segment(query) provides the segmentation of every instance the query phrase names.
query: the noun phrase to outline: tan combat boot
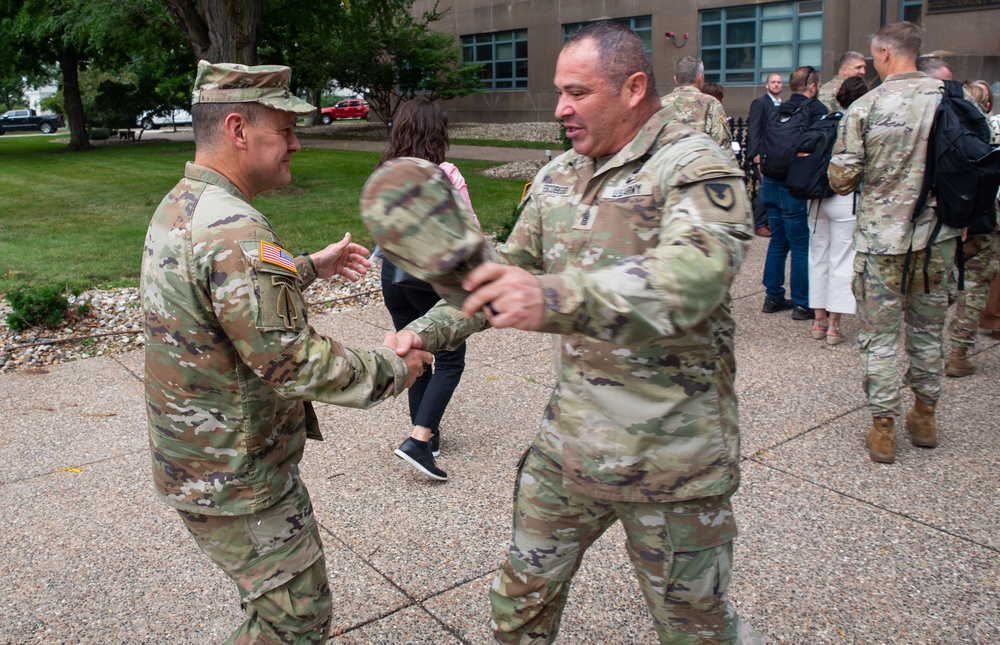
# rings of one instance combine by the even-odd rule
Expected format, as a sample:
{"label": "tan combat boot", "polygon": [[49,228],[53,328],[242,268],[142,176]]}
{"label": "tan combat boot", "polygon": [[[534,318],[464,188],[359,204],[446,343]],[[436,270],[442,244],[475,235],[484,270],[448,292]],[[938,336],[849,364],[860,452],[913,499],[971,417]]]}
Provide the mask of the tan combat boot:
{"label": "tan combat boot", "polygon": [[872,425],[867,435],[867,441],[872,461],[884,463],[893,463],[895,458],[896,438],[896,429],[893,417],[874,417]]}
{"label": "tan combat boot", "polygon": [[925,402],[917,397],[915,397],[914,407],[909,410],[906,416],[906,427],[911,435],[911,443],[915,446],[932,448],[937,445],[936,432],[936,425],[934,416],[935,404]]}
{"label": "tan combat boot", "polygon": [[974,374],[978,367],[968,359],[968,347],[959,345],[953,345],[951,355],[946,367],[946,374],[950,377],[964,377]]}

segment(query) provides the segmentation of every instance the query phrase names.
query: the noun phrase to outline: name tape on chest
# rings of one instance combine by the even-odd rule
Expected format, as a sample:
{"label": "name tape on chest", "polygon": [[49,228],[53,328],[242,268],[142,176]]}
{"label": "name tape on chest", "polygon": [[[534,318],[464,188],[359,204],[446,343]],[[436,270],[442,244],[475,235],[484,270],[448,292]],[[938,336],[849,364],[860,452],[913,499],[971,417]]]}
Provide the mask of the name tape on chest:
{"label": "name tape on chest", "polygon": [[541,195],[560,195],[558,196],[568,195],[572,189],[571,187],[557,184],[551,184],[547,183],[542,185],[541,191]]}

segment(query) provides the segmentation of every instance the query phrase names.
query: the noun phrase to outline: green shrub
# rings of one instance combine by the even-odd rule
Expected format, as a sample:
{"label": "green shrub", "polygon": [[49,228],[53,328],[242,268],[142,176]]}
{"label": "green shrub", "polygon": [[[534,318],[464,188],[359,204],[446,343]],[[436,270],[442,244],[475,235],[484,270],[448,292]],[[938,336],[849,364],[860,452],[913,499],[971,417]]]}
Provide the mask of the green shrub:
{"label": "green shrub", "polygon": [[9,328],[14,331],[21,331],[30,327],[41,325],[52,327],[59,325],[64,320],[68,303],[61,290],[51,286],[29,287],[16,290],[8,294],[8,301],[13,311],[7,315],[7,323]]}
{"label": "green shrub", "polygon": [[107,128],[91,128],[89,132],[89,140],[105,140],[109,139],[110,135],[110,130]]}

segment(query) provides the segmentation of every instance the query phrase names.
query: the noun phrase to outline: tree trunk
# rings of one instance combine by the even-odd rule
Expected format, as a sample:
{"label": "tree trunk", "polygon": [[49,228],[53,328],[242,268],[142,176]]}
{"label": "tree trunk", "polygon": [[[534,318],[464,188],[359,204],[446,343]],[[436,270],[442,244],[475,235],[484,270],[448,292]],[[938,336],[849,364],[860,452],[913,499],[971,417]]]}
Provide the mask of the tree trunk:
{"label": "tree trunk", "polygon": [[79,151],[93,149],[87,137],[86,128],[86,119],[80,91],[78,72],[78,59],[75,49],[71,46],[67,46],[59,52],[59,61],[63,79],[64,106],[66,111],[67,126],[70,130],[70,142],[67,149],[71,151]]}
{"label": "tree trunk", "polygon": [[256,66],[258,34],[263,12],[263,0],[162,0],[178,19],[183,30],[197,57],[215,63],[233,63]]}

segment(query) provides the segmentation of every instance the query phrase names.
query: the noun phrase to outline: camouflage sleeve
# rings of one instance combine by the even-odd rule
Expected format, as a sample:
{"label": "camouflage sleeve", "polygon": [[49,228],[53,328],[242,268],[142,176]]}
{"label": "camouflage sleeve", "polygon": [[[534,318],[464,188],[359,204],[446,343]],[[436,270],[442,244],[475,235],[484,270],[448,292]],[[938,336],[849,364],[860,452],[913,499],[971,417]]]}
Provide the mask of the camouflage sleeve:
{"label": "camouflage sleeve", "polygon": [[713,100],[708,112],[707,134],[735,161],[735,155],[732,151],[732,136],[724,108],[719,101]]}
{"label": "camouflage sleeve", "polygon": [[421,349],[432,353],[443,350],[452,350],[459,346],[469,336],[486,328],[488,324],[483,314],[477,314],[470,319],[466,319],[459,309],[442,300],[423,316],[410,323],[405,329],[415,332],[421,339]]}
{"label": "camouflage sleeve", "polygon": [[546,314],[543,331],[562,334],[575,333],[620,344],[642,343],[671,335],[698,325],[729,298],[729,289],[740,265],[751,233],[751,214],[741,171],[716,155],[699,155],[676,167],[663,169],[658,181],[666,196],[658,245],[642,255],[626,258],[615,266],[597,271],[572,270],[540,276],[546,302]]}
{"label": "camouflage sleeve", "polygon": [[238,233],[245,238],[237,241],[225,235],[214,234],[195,246],[195,262],[208,299],[223,330],[244,363],[283,398],[297,400],[312,400],[350,407],[366,408],[405,390],[406,364],[388,348],[378,348],[372,351],[354,350],[320,334],[306,322],[305,305],[301,295],[297,261],[294,270],[261,260],[262,242],[281,246],[273,232],[266,228],[259,228],[249,233],[244,229]]}
{"label": "camouflage sleeve", "polygon": [[853,105],[845,113],[838,126],[837,137],[834,144],[828,169],[828,177],[831,188],[840,195],[847,195],[856,189],[862,178],[865,161],[864,132],[864,113],[860,106]]}
{"label": "camouflage sleeve", "polygon": [[299,285],[301,290],[305,290],[317,277],[315,265],[308,255],[301,255],[295,257],[295,264],[298,276]]}

